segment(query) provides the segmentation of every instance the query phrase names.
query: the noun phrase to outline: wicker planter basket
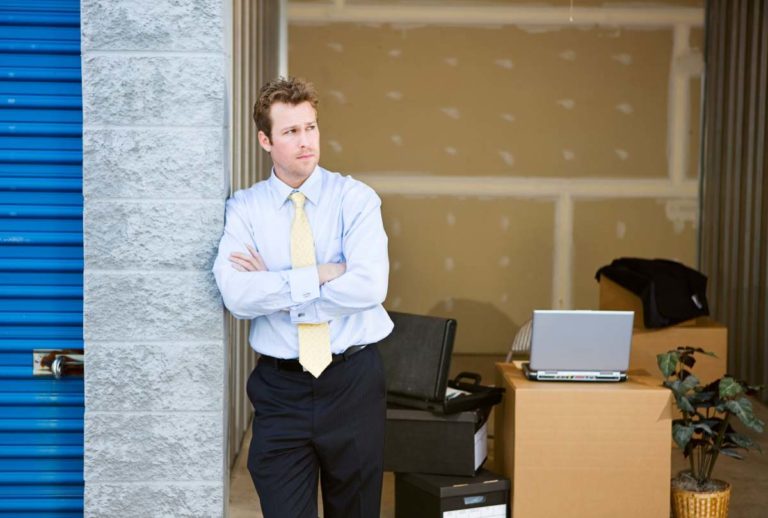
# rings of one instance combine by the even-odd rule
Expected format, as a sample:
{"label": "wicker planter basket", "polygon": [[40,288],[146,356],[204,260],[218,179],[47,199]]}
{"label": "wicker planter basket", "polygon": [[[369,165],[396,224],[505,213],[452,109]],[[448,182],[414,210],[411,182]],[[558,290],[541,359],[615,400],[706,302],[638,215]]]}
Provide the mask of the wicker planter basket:
{"label": "wicker planter basket", "polygon": [[676,518],[727,518],[731,489],[730,483],[725,483],[726,487],[720,491],[710,492],[704,493],[685,490],[672,486],[672,502],[673,516]]}

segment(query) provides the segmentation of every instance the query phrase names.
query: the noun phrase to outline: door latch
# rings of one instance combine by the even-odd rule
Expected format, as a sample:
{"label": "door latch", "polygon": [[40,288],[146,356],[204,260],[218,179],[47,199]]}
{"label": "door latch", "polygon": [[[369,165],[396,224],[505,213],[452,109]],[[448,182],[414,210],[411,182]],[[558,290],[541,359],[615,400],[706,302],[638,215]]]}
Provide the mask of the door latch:
{"label": "door latch", "polygon": [[33,376],[52,376],[58,380],[63,376],[82,376],[84,369],[84,351],[81,349],[61,349],[57,350],[49,349],[38,349],[33,351]]}

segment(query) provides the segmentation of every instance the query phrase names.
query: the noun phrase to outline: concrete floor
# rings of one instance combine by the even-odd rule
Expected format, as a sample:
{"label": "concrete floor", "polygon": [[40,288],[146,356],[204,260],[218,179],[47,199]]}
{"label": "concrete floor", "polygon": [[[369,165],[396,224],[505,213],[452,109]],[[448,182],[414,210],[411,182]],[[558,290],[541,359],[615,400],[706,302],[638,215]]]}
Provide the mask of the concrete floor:
{"label": "concrete floor", "polygon": [[[759,443],[765,453],[748,452],[746,460],[741,461],[721,456],[715,470],[715,477],[728,481],[733,485],[729,518],[768,518],[768,432],[759,435],[749,432],[749,435]],[[245,465],[250,437],[250,433],[244,438],[242,450],[231,473],[230,500],[230,518],[263,518],[257,497]],[[452,363],[451,376],[463,370],[481,373],[484,384],[492,384],[495,379],[495,362],[503,360],[502,356],[454,355]],[[392,473],[385,473],[382,500],[381,518],[394,518],[394,478]],[[687,464],[678,449],[672,449],[671,456],[673,474],[686,468]],[[755,414],[768,424],[768,406],[755,402]],[[486,466],[492,469],[493,458],[493,441],[489,439],[489,459]],[[490,422],[489,432],[493,434],[493,426]]]}

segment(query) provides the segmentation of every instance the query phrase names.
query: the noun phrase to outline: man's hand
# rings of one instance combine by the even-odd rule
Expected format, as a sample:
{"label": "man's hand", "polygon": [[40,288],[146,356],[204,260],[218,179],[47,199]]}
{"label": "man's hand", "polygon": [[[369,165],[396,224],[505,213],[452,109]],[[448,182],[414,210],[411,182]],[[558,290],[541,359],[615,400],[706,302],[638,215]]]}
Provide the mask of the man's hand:
{"label": "man's hand", "polygon": [[317,265],[320,285],[322,285],[344,274],[346,270],[346,263],[328,263],[324,264]]}
{"label": "man's hand", "polygon": [[239,271],[244,272],[268,271],[263,260],[260,255],[251,246],[247,245],[246,246],[250,253],[250,256],[239,252],[230,253],[229,259],[232,263],[232,266]]}

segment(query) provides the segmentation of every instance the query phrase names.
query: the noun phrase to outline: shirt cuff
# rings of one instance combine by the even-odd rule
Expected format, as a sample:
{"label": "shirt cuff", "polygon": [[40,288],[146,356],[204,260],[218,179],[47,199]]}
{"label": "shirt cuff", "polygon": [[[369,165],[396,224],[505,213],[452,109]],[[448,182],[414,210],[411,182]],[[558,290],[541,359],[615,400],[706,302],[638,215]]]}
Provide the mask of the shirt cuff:
{"label": "shirt cuff", "polygon": [[305,304],[314,300],[320,296],[319,277],[316,265],[302,268],[289,270],[289,281],[292,301],[296,304]]}
{"label": "shirt cuff", "polygon": [[314,301],[309,303],[300,305],[290,309],[291,322],[295,324],[306,323],[318,323],[318,316],[317,305]]}

